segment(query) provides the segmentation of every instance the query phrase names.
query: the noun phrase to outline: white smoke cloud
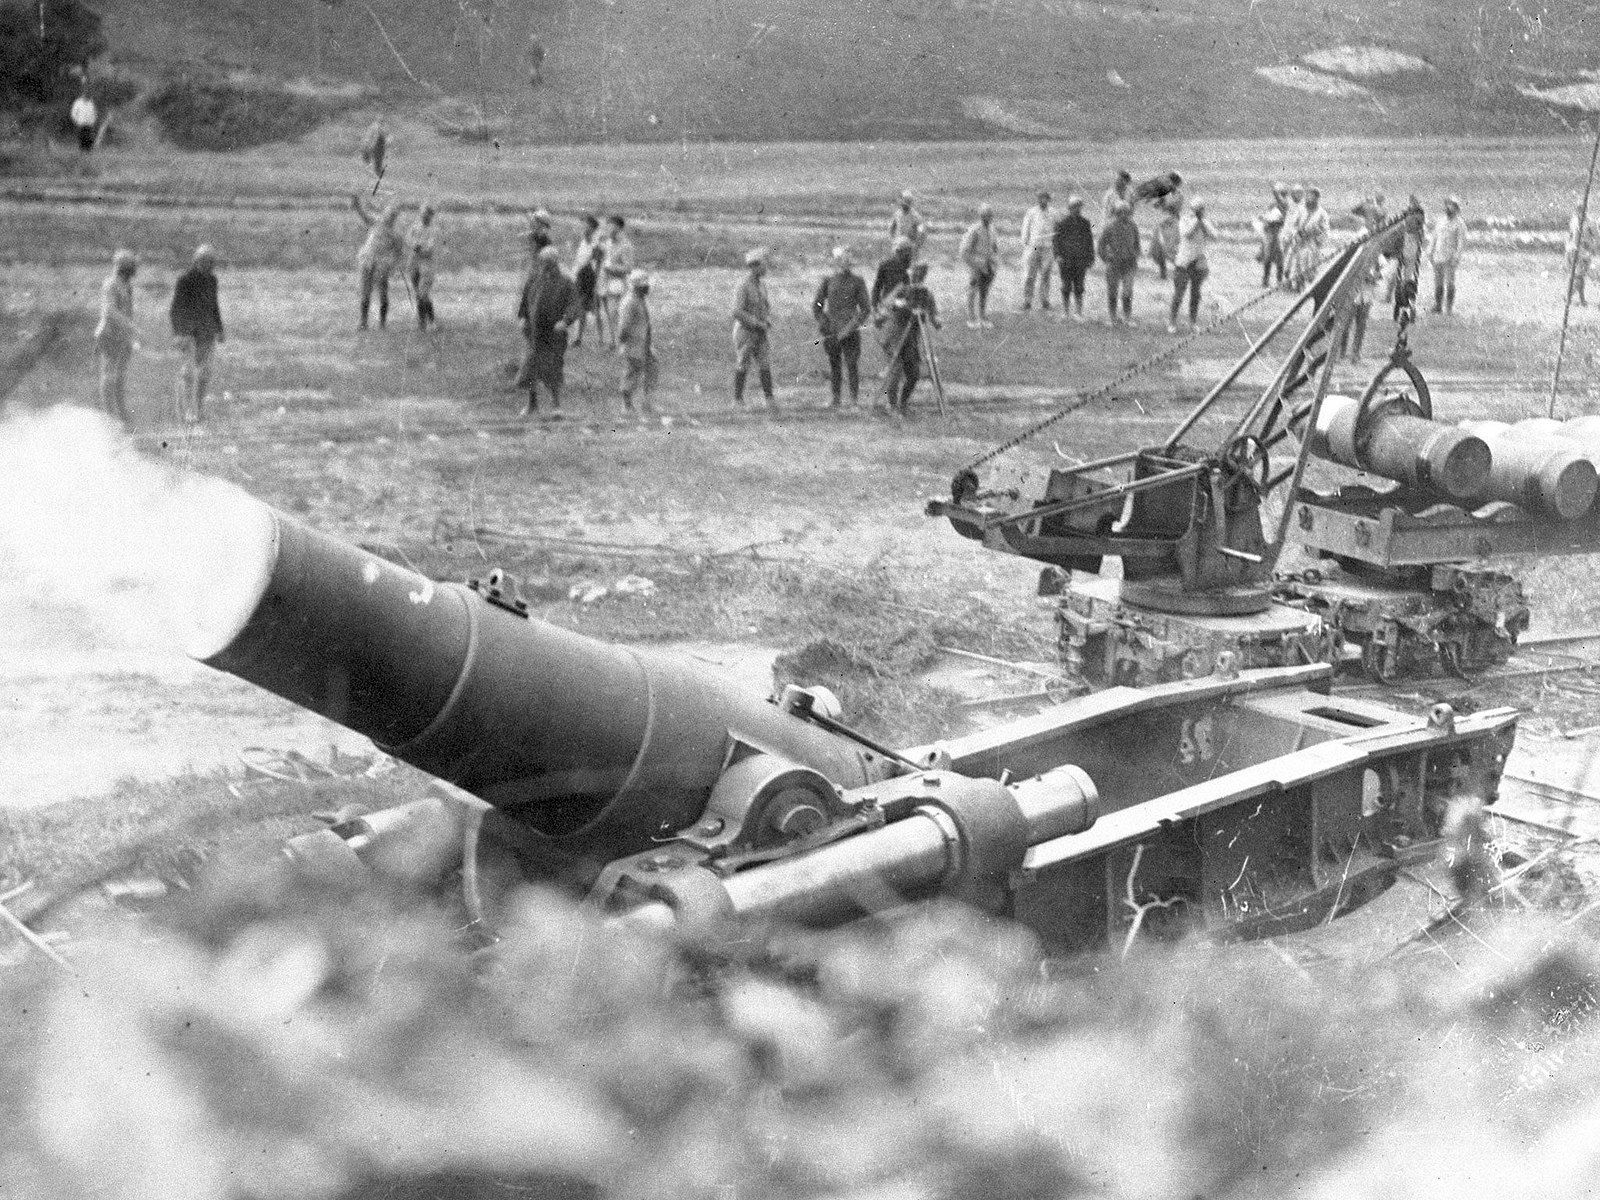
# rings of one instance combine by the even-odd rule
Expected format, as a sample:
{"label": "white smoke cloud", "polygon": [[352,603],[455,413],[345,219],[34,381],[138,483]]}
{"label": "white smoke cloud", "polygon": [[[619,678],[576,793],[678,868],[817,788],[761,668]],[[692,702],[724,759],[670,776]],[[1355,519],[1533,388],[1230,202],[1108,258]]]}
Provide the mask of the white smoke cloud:
{"label": "white smoke cloud", "polygon": [[172,468],[141,455],[108,418],[83,408],[60,406],[44,412],[18,415],[0,425],[0,579],[9,604],[60,606],[90,619],[99,633],[119,646],[209,652],[215,638],[207,631],[237,626],[240,607],[258,592],[273,531],[269,511],[229,483]]}

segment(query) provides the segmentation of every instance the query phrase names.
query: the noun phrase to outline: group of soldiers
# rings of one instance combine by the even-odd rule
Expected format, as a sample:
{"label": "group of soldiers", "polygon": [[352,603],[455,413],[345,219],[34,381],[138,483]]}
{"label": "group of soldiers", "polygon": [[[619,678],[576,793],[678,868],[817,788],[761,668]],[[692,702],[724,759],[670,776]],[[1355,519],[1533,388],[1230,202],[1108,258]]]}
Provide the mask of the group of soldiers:
{"label": "group of soldiers", "polygon": [[[1058,272],[1062,318],[1084,322],[1085,279],[1098,260],[1104,267],[1107,320],[1113,325],[1132,325],[1134,276],[1145,253],[1171,285],[1167,331],[1178,332],[1186,307],[1189,326],[1197,324],[1216,229],[1201,197],[1185,197],[1182,177],[1171,171],[1136,184],[1126,170],[1117,172],[1101,201],[1102,224],[1097,233],[1078,194],[1058,212],[1044,189],[1021,219],[1021,310],[1051,309],[1051,275]],[[581,344],[592,315],[599,345],[620,357],[622,411],[652,413],[658,366],[649,301],[651,275],[641,267],[624,216],[585,216],[575,249],[567,254],[554,242],[552,215],[541,208],[532,213],[524,234],[530,262],[514,311],[526,344],[515,385],[527,394],[521,415],[559,416],[567,350]],[[886,227],[891,249],[866,283],[849,248],[837,246],[809,306],[829,368],[830,406],[860,403],[862,332],[870,327],[884,352],[881,407],[904,414],[921,378],[930,376],[943,401],[932,332],[943,327],[924,255],[930,227],[909,192],[902,193]],[[399,272],[423,332],[438,324],[433,295],[437,248],[435,208],[426,202],[403,230],[398,203],[376,209],[356,192],[351,206],[368,231],[357,256],[359,327],[366,330],[375,295],[379,327],[388,324],[391,278]],[[1434,272],[1434,312],[1451,313],[1467,234],[1459,200],[1452,196],[1424,235],[1408,233],[1398,255],[1385,260],[1359,288],[1346,353],[1359,360],[1368,312],[1381,286],[1399,309],[1414,296],[1424,261]],[[1255,218],[1262,286],[1299,290],[1312,278],[1327,254],[1332,224],[1317,187],[1277,184],[1266,209]],[[175,285],[169,320],[182,357],[176,403],[180,420],[201,420],[214,346],[223,339],[213,252],[203,245]],[[772,253],[750,249],[732,304],[732,400],[741,407],[752,370],[767,406],[776,408],[771,341],[774,313],[767,282]],[[136,256],[119,249],[104,287],[96,343],[100,353],[102,405],[113,415],[126,420],[125,377],[136,344],[132,315]],[[1002,254],[992,206],[984,203],[960,239],[956,257],[967,271],[967,328],[993,329],[988,303]],[[1578,296],[1600,236],[1574,215],[1568,250]],[[1351,209],[1370,231],[1390,220],[1382,194],[1373,194]],[[378,137],[365,155],[381,181],[384,145]],[[1132,214],[1144,202],[1157,219],[1146,235]],[[1414,195],[1403,212],[1422,209]]]}
{"label": "group of soldiers", "polygon": [[[169,322],[180,362],[175,391],[175,415],[181,423],[201,422],[215,348],[225,337],[219,302],[215,252],[208,244],[196,248],[190,266],[176,277],[169,309]],[[140,348],[134,317],[133,283],[139,264],[136,253],[120,248],[113,255],[112,270],[102,285],[99,321],[94,334],[99,370],[99,394],[101,406],[109,415],[127,424],[130,418],[126,402],[126,377],[134,352]]]}

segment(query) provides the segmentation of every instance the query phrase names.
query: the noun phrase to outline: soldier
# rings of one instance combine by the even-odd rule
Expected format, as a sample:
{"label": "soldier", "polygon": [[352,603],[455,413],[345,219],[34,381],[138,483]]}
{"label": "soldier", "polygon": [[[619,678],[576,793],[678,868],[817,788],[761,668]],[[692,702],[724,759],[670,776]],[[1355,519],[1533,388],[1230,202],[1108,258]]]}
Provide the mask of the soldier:
{"label": "soldier", "polygon": [[1130,313],[1134,276],[1138,265],[1140,246],[1139,230],[1132,219],[1132,205],[1129,200],[1117,199],[1110,204],[1110,218],[1103,227],[1098,244],[1099,257],[1105,263],[1108,313],[1111,324],[1136,324]]}
{"label": "soldier", "polygon": [[1123,201],[1130,203],[1130,213],[1133,200],[1131,193],[1132,176],[1126,169],[1117,171],[1112,184],[1103,196],[1101,204],[1103,222],[1109,222],[1117,203]]}
{"label": "soldier", "polygon": [[1050,210],[1051,194],[1042,189],[1037,195],[1036,205],[1027,210],[1023,218],[1020,236],[1023,248],[1023,288],[1022,311],[1028,311],[1033,306],[1036,283],[1040,308],[1047,311],[1050,307],[1049,297],[1050,277],[1053,264],[1052,245],[1054,230],[1054,215]]}
{"label": "soldier", "polygon": [[128,365],[136,346],[136,328],[133,321],[134,305],[133,279],[137,269],[137,259],[133,252],[119,248],[114,254],[112,270],[102,285],[100,319],[94,335],[99,365],[99,396],[101,405],[109,415],[127,424],[130,419],[125,400],[125,384]]}
{"label": "soldier", "polygon": [[436,232],[432,223],[436,208],[430,203],[424,203],[420,209],[418,222],[411,227],[407,239],[409,258],[408,268],[419,328],[424,331],[437,322],[432,296],[435,274]]}
{"label": "soldier", "polygon": [[1160,216],[1149,241],[1149,256],[1158,268],[1158,277],[1163,280],[1168,279],[1168,266],[1173,263],[1177,255],[1180,238],[1181,202],[1176,196],[1166,196],[1155,201]]}
{"label": "soldier", "polygon": [[79,94],[70,107],[69,116],[74,128],[80,150],[85,153],[92,151],[96,145],[98,134],[98,109],[89,93],[87,80],[85,80]]}
{"label": "soldier", "polygon": [[1168,333],[1176,333],[1178,316],[1187,291],[1189,320],[1192,329],[1197,323],[1203,284],[1209,274],[1208,247],[1218,236],[1216,228],[1206,216],[1204,199],[1197,197],[1190,202],[1188,214],[1180,220],[1178,249],[1173,261],[1174,267],[1173,276],[1174,288],[1169,317]]}
{"label": "soldier", "polygon": [[523,325],[527,346],[524,362],[518,377],[518,385],[527,388],[528,399],[520,415],[526,418],[538,408],[538,385],[543,383],[550,396],[549,417],[560,418],[560,394],[564,378],[564,358],[568,343],[568,328],[579,312],[576,290],[560,264],[560,249],[552,244],[540,249],[524,290],[517,316]]}
{"label": "soldier", "polygon": [[1283,263],[1283,272],[1280,278],[1285,290],[1297,290],[1296,267],[1296,258],[1300,226],[1306,217],[1305,198],[1306,190],[1303,184],[1296,183],[1290,187],[1284,222],[1279,234],[1280,253]]}
{"label": "soldier", "polygon": [[369,232],[358,253],[359,283],[359,329],[367,329],[370,303],[373,291],[377,291],[380,328],[385,327],[389,308],[389,279],[402,260],[405,252],[404,240],[396,228],[400,206],[390,203],[377,216],[369,212],[359,195],[352,193],[352,202],[354,210]]}
{"label": "soldier", "polygon": [[625,219],[619,215],[612,215],[606,218],[606,232],[603,239],[599,283],[602,312],[605,318],[607,344],[614,349],[617,343],[617,328],[622,301],[629,288],[628,280],[636,265],[634,247],[626,232]]}
{"label": "soldier", "polygon": [[1460,199],[1453,196],[1444,201],[1444,216],[1436,223],[1428,241],[1426,255],[1432,267],[1434,282],[1434,313],[1452,314],[1455,297],[1457,271],[1466,243],[1466,226],[1460,215]]}
{"label": "soldier", "polygon": [[770,352],[771,305],[768,290],[764,281],[769,253],[765,248],[756,248],[746,254],[747,275],[737,289],[732,314],[732,338],[736,362],[733,378],[733,398],[735,405],[743,406],[746,377],[752,364],[757,368],[759,381],[769,410],[777,407],[773,387]]}
{"label": "soldier", "polygon": [[1566,266],[1569,274],[1570,290],[1568,300],[1575,293],[1580,305],[1586,305],[1586,278],[1600,243],[1600,229],[1581,204],[1574,208],[1569,224],[1566,246]]}
{"label": "soldier", "polygon": [[616,333],[617,347],[626,364],[621,393],[625,412],[632,413],[634,409],[634,396],[639,396],[639,408],[646,413],[653,412],[652,395],[657,380],[658,364],[654,354],[651,320],[646,300],[650,287],[650,278],[644,270],[634,269],[627,278],[628,294],[620,306]]}
{"label": "soldier", "polygon": [[1095,260],[1094,230],[1082,212],[1083,202],[1080,196],[1072,195],[1067,202],[1067,213],[1057,225],[1053,240],[1053,251],[1060,274],[1063,316],[1080,322],[1084,320],[1083,303],[1085,277]]}
{"label": "soldier", "polygon": [[1320,266],[1325,242],[1331,228],[1327,211],[1320,204],[1320,189],[1309,185],[1304,192],[1304,198],[1294,230],[1293,252],[1291,262],[1294,289],[1299,290],[1307,286],[1314,278]]}
{"label": "soldier", "polygon": [[913,206],[914,198],[912,191],[906,190],[900,195],[898,207],[890,218],[888,230],[892,245],[903,237],[910,240],[913,257],[920,251],[927,235],[926,221]]}
{"label": "soldier", "polygon": [[893,244],[890,256],[880,262],[876,269],[869,299],[876,311],[891,294],[908,283],[914,245],[908,237],[899,237]]}
{"label": "soldier", "polygon": [[203,419],[203,404],[207,391],[215,345],[225,340],[218,296],[218,285],[215,273],[216,255],[212,247],[203,244],[196,249],[191,267],[177,278],[169,313],[169,320],[182,361],[176,398],[177,419],[181,421],[198,422]]}
{"label": "soldier", "polygon": [[528,244],[530,261],[536,259],[540,251],[552,243],[551,230],[552,218],[550,213],[542,208],[538,208],[528,217],[528,226],[524,236]]}
{"label": "soldier", "polygon": [[572,345],[580,345],[588,316],[594,312],[598,326],[598,286],[604,249],[599,220],[592,214],[585,214],[583,218],[584,231],[575,254],[573,265],[574,284],[581,308],[573,327]]}
{"label": "soldier", "polygon": [[1263,289],[1283,282],[1284,270],[1283,244],[1280,237],[1289,211],[1288,189],[1284,183],[1275,183],[1272,189],[1272,200],[1254,223],[1261,242],[1256,256],[1263,268],[1261,283]]}
{"label": "soldier", "polygon": [[872,312],[865,281],[854,271],[850,255],[844,247],[835,247],[832,253],[833,271],[821,283],[812,301],[812,310],[829,364],[831,397],[830,407],[840,407],[843,377],[847,375],[850,403],[855,406],[859,397],[859,362],[861,342],[860,330]]}
{"label": "soldier", "polygon": [[991,204],[983,203],[979,209],[978,220],[965,231],[957,253],[969,271],[969,283],[967,297],[968,329],[993,328],[993,323],[987,319],[987,298],[997,272],[999,253],[998,238],[993,226],[993,212]]}
{"label": "soldier", "polygon": [[886,327],[890,349],[889,367],[885,377],[886,402],[890,410],[904,415],[921,373],[923,322],[935,328],[940,327],[935,299],[925,283],[928,267],[925,262],[911,265],[907,284],[888,301],[889,316]]}

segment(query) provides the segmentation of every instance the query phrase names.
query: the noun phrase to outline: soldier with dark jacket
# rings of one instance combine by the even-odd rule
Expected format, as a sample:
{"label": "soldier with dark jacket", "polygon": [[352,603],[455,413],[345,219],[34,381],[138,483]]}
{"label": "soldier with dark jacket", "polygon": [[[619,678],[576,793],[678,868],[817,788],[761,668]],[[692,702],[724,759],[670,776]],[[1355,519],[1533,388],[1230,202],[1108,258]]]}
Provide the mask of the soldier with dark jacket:
{"label": "soldier with dark jacket", "polygon": [[1098,244],[1099,255],[1106,268],[1107,302],[1111,323],[1134,323],[1131,313],[1133,281],[1139,259],[1140,235],[1131,215],[1133,205],[1125,200],[1118,200],[1111,205],[1111,217],[1101,231]]}
{"label": "soldier with dark jacket", "polygon": [[528,348],[517,383],[527,389],[528,399],[520,415],[526,417],[538,408],[538,385],[543,384],[551,399],[549,414],[554,419],[560,417],[560,394],[564,379],[564,363],[570,325],[582,311],[574,283],[561,268],[559,248],[550,244],[538,252],[534,269],[525,285],[518,316],[523,323]]}
{"label": "soldier with dark jacket", "polygon": [[1079,321],[1083,320],[1083,301],[1085,276],[1095,261],[1095,247],[1092,226],[1082,212],[1083,203],[1081,197],[1074,195],[1067,200],[1067,213],[1056,226],[1053,238],[1053,252],[1057,262],[1060,276],[1063,314]]}
{"label": "soldier with dark jacket", "polygon": [[181,421],[200,421],[203,417],[203,402],[206,395],[215,345],[226,340],[218,300],[218,282],[214,272],[216,256],[210,245],[201,245],[195,251],[191,267],[178,277],[169,311],[170,323],[182,361],[176,397],[177,418]]}
{"label": "soldier with dark jacket", "polygon": [[844,247],[836,247],[832,253],[834,271],[821,282],[812,302],[812,311],[829,364],[832,408],[840,406],[843,377],[847,375],[851,405],[857,403],[859,394],[860,329],[870,316],[872,309],[865,281],[853,269],[851,257]]}
{"label": "soldier with dark jacket", "polygon": [[936,328],[940,326],[936,302],[926,283],[927,263],[916,263],[910,269],[905,287],[896,289],[884,302],[889,315],[884,327],[885,343],[890,359],[885,379],[886,400],[890,410],[904,415],[921,374],[923,330],[924,322]]}

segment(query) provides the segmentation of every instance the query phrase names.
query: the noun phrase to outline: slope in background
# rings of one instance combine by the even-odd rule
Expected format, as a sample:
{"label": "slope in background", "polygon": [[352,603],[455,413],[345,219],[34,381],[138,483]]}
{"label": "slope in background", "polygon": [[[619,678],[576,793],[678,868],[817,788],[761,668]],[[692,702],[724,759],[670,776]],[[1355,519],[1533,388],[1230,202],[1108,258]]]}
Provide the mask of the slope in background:
{"label": "slope in background", "polygon": [[[1559,132],[1561,115],[1525,88],[1584,81],[1600,19],[1600,5],[1583,0],[1519,0],[1485,7],[1446,0],[1349,0],[1339,5],[1305,5],[1292,0],[1171,0],[1165,3],[1090,3],[1085,0],[313,0],[170,0],[156,7],[133,0],[101,0],[115,59],[152,74],[186,65],[363,83],[392,104],[423,106],[459,101],[481,112],[490,136],[512,142],[716,140],[916,140],[1027,135],[1082,139]],[[1431,68],[1372,77],[1356,71],[1312,72],[1302,56],[1338,46],[1378,46],[1419,58]],[[530,87],[527,54],[530,38],[547,48],[543,83]]]}

